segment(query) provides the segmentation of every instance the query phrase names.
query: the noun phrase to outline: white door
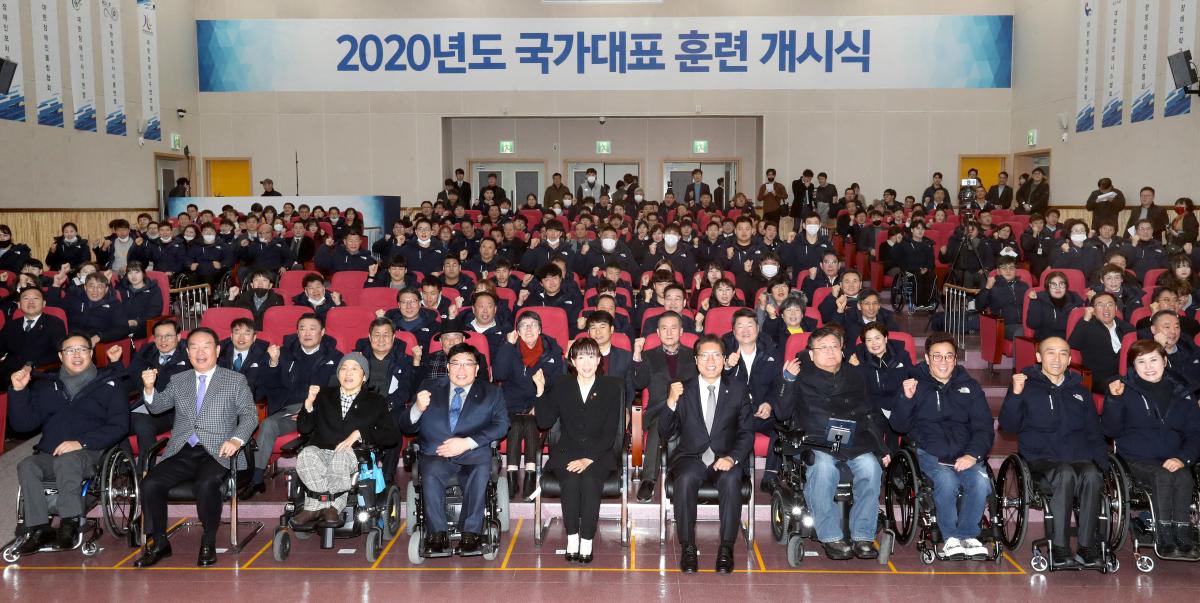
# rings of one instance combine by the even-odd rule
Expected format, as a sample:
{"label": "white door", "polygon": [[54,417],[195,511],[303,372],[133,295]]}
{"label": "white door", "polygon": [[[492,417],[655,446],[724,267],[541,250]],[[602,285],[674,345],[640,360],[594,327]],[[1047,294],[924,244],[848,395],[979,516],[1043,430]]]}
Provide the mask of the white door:
{"label": "white door", "polygon": [[498,185],[504,189],[507,198],[517,207],[523,204],[527,195],[531,193],[536,195],[540,198],[545,187],[545,164],[541,162],[471,162],[471,173],[474,178],[473,204],[480,197],[482,189],[487,185],[489,175],[495,174]]}

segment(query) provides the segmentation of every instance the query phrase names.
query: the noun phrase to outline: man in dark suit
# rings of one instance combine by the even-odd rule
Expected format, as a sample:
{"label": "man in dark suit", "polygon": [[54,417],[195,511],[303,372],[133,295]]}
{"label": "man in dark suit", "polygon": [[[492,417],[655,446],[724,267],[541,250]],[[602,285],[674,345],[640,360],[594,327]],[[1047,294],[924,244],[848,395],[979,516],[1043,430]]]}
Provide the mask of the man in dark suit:
{"label": "man in dark suit", "polygon": [[598,310],[593,312],[586,318],[585,329],[589,336],[597,342],[601,351],[601,363],[599,369],[599,374],[617,377],[623,380],[626,393],[626,399],[632,401],[634,393],[633,382],[631,375],[634,366],[632,352],[612,345],[612,336],[615,330],[615,319],[609,312]]}
{"label": "man in dark suit", "polygon": [[1119,215],[1126,205],[1126,200],[1122,191],[1114,187],[1110,178],[1105,177],[1098,180],[1097,189],[1091,192],[1086,202],[1086,209],[1092,213],[1091,229],[1098,230],[1101,223],[1117,224]]}
{"label": "man in dark suit", "polygon": [[[735,312],[732,318],[732,331],[724,336],[723,343],[728,353],[724,366],[724,377],[735,379],[747,385],[756,421],[755,430],[774,439],[775,433],[774,422],[770,420],[779,388],[784,360],[775,343],[760,330],[754,309],[744,308]],[[761,486],[764,491],[769,491],[774,485],[780,463],[771,446],[767,457]]]}
{"label": "man in dark suit", "polygon": [[245,377],[255,399],[259,398],[258,384],[261,371],[268,366],[268,342],[256,339],[257,330],[252,319],[238,318],[231,323],[231,336],[220,343],[220,354],[218,358],[218,366],[240,373]]}
{"label": "man in dark suit", "polygon": [[791,184],[793,195],[793,200],[789,214],[794,219],[799,219],[806,215],[814,210],[816,201],[816,188],[812,181],[813,179],[813,173],[811,169],[805,169],[800,179],[794,180]]}
{"label": "man in dark suit", "polygon": [[458,193],[458,199],[462,202],[469,202],[471,198],[471,183],[464,180],[465,174],[463,169],[459,168],[455,170],[455,176],[454,185]]}
{"label": "man in dark suit", "polygon": [[[1163,233],[1169,221],[1165,207],[1155,205],[1155,198],[1156,192],[1154,188],[1146,186],[1140,190],[1139,199],[1139,206],[1131,208],[1128,220],[1125,226],[1126,232],[1120,234],[1125,237],[1131,228],[1135,228],[1139,221],[1145,219],[1150,221],[1153,227],[1153,238],[1161,243]],[[1137,237],[1128,237],[1134,239]]]}
{"label": "man in dark suit", "polygon": [[709,185],[703,182],[703,172],[699,168],[692,170],[692,181],[686,188],[684,192],[684,204],[690,207],[693,207],[698,205],[702,196],[707,194],[711,196],[711,191]]}
{"label": "man in dark suit", "polygon": [[58,346],[66,336],[65,327],[61,319],[43,313],[45,306],[45,293],[39,288],[30,286],[21,291],[19,297],[19,313],[14,314],[0,331],[0,357],[4,358],[0,366],[0,387],[7,389],[10,375],[28,364],[36,368],[58,361]]}
{"label": "man in dark suit", "polygon": [[298,264],[303,264],[314,261],[316,250],[316,242],[314,238],[307,236],[305,231],[306,227],[303,221],[296,221],[292,226],[291,236],[281,240],[288,248],[294,260]]}
{"label": "man in dark suit", "polygon": [[[141,374],[147,369],[157,369],[157,376],[155,385],[157,392],[165,390],[173,375],[192,369],[185,350],[180,345],[179,333],[181,329],[178,322],[168,319],[157,324],[154,329],[154,345],[144,347],[135,352],[128,361],[128,391],[132,396],[142,389]],[[171,410],[152,415],[145,404],[136,404],[131,413],[131,432],[136,438],[139,449],[140,460],[144,460],[157,440],[157,436],[170,430],[175,423],[175,411]]]}
{"label": "man in dark suit", "polygon": [[633,387],[637,390],[647,389],[648,393],[642,416],[643,431],[646,435],[646,444],[644,448],[641,483],[637,492],[638,502],[648,502],[652,500],[658,469],[660,441],[658,426],[658,419],[672,385],[694,378],[696,374],[694,358],[691,350],[681,345],[680,339],[683,332],[683,318],[677,313],[668,310],[658,317],[657,333],[661,343],[660,347],[643,351],[646,342],[646,338],[638,338],[633,345]]}
{"label": "man in dark suit", "polygon": [[149,470],[141,485],[146,543],[134,566],[140,568],[150,567],[172,554],[167,535],[167,493],[177,485],[189,481],[195,482],[197,514],[204,525],[197,565],[204,568],[216,562],[216,531],[220,523],[222,498],[221,485],[228,471],[246,469],[245,455],[238,454],[258,425],[257,410],[244,376],[216,365],[219,349],[217,335],[210,329],[201,327],[191,331],[187,343],[188,357],[193,369],[175,375],[163,391],[156,390],[157,369],[151,368],[142,372],[143,398],[150,411],[160,413],[175,408],[176,421],[160,462]]}
{"label": "man in dark suit", "polygon": [[707,334],[699,339],[693,349],[698,377],[685,382],[672,384],[659,425],[660,436],[666,439],[679,438],[670,461],[670,475],[674,482],[673,498],[678,540],[682,546],[681,571],[693,574],[698,568],[695,527],[698,490],[706,483],[714,484],[719,493],[720,530],[721,536],[715,567],[718,573],[731,573],[733,568],[733,548],[740,528],[742,480],[754,440],[751,403],[748,390],[739,380],[722,378],[726,349],[717,335]]}
{"label": "man in dark suit", "polygon": [[1005,171],[1001,171],[998,176],[998,182],[988,189],[985,198],[986,202],[995,208],[1007,209],[1011,207],[1014,193],[1012,187],[1008,186],[1007,181],[1010,175]]}
{"label": "man in dark suit", "polygon": [[480,555],[486,489],[490,476],[492,457],[491,445],[506,435],[510,423],[504,398],[499,388],[483,381],[476,381],[483,356],[470,344],[459,344],[448,350],[448,378],[425,382],[409,412],[402,415],[401,426],[404,433],[417,436],[419,472],[424,500],[425,521],[428,531],[427,550],[430,555],[444,556],[450,547],[445,510],[445,490],[450,477],[457,474],[463,487],[463,506],[461,514],[462,537],[459,546],[459,555]]}

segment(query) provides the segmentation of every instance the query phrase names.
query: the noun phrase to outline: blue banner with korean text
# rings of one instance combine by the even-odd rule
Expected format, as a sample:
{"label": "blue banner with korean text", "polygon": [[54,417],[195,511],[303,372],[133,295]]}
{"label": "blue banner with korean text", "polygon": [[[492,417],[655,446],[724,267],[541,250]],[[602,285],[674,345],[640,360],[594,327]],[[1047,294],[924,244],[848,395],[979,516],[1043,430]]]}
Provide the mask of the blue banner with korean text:
{"label": "blue banner with korean text", "polygon": [[468,80],[473,89],[508,90],[1009,88],[1011,83],[1013,16],[914,16],[810,17],[727,17],[595,19],[197,20],[199,81],[201,92],[286,91],[421,91],[462,90]]}

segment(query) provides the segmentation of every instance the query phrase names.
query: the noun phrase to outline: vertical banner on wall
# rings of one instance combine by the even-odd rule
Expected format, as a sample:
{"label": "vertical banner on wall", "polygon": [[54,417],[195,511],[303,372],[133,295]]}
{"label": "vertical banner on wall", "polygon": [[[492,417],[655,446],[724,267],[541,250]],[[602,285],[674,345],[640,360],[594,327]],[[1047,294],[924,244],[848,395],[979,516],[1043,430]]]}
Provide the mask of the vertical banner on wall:
{"label": "vertical banner on wall", "polygon": [[88,0],[69,0],[67,4],[68,26],[69,60],[74,111],[74,127],[78,130],[96,132],[96,96],[92,36],[92,3]]}
{"label": "vertical banner on wall", "polygon": [[1095,99],[1097,44],[1097,24],[1100,17],[1096,0],[1079,0],[1079,17],[1080,21],[1077,74],[1078,78],[1077,103],[1077,111],[1075,119],[1075,132],[1084,132],[1093,130],[1095,125],[1094,107]]}
{"label": "vertical banner on wall", "polygon": [[123,50],[122,46],[121,11],[118,0],[100,0],[101,10],[101,52],[102,68],[105,79],[104,92],[106,116],[105,121],[105,131],[109,134],[122,136],[126,135],[126,125]]}
{"label": "vertical banner on wall", "polygon": [[1123,122],[1123,101],[1124,97],[1127,18],[1126,0],[1108,0],[1104,21],[1104,50],[1105,66],[1102,93],[1102,127],[1109,127],[1119,125]]}
{"label": "vertical banner on wall", "polygon": [[[1183,50],[1193,50],[1196,34],[1197,0],[1169,0],[1168,23],[1166,54],[1169,56]],[[1166,78],[1165,87],[1164,116],[1168,117],[1191,113],[1191,98],[1183,88],[1176,89],[1172,78]]]}
{"label": "vertical banner on wall", "polygon": [[159,85],[156,32],[157,32],[156,15],[156,7],[151,0],[137,0],[139,24],[139,44],[138,48],[142,98],[142,112],[144,129],[141,135],[143,139],[161,141]]}
{"label": "vertical banner on wall", "polygon": [[23,91],[21,22],[19,0],[0,0],[0,57],[7,58],[17,62],[17,68],[8,94],[0,95],[0,119],[25,122],[25,101]]}
{"label": "vertical banner on wall", "polygon": [[55,0],[31,0],[32,33],[34,53],[35,83],[37,104],[37,118],[40,125],[63,127],[62,84],[57,6]]}
{"label": "vertical banner on wall", "polygon": [[1133,55],[1134,59],[1133,98],[1130,114],[1131,124],[1153,119],[1154,114],[1154,100],[1156,83],[1155,72],[1157,61],[1158,31],[1159,23],[1159,0],[1136,0],[1134,7],[1133,30]]}

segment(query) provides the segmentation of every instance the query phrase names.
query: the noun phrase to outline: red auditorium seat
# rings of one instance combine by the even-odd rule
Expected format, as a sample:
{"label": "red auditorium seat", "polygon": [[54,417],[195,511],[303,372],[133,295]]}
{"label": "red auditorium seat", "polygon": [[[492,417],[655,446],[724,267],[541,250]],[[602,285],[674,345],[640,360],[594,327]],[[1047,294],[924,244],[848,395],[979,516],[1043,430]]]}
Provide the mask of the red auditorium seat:
{"label": "red auditorium seat", "polygon": [[201,318],[200,326],[212,329],[218,335],[219,339],[223,340],[230,337],[231,331],[231,323],[235,320],[241,318],[249,319],[253,321],[253,315],[250,310],[244,308],[224,307],[213,307],[206,310]]}

